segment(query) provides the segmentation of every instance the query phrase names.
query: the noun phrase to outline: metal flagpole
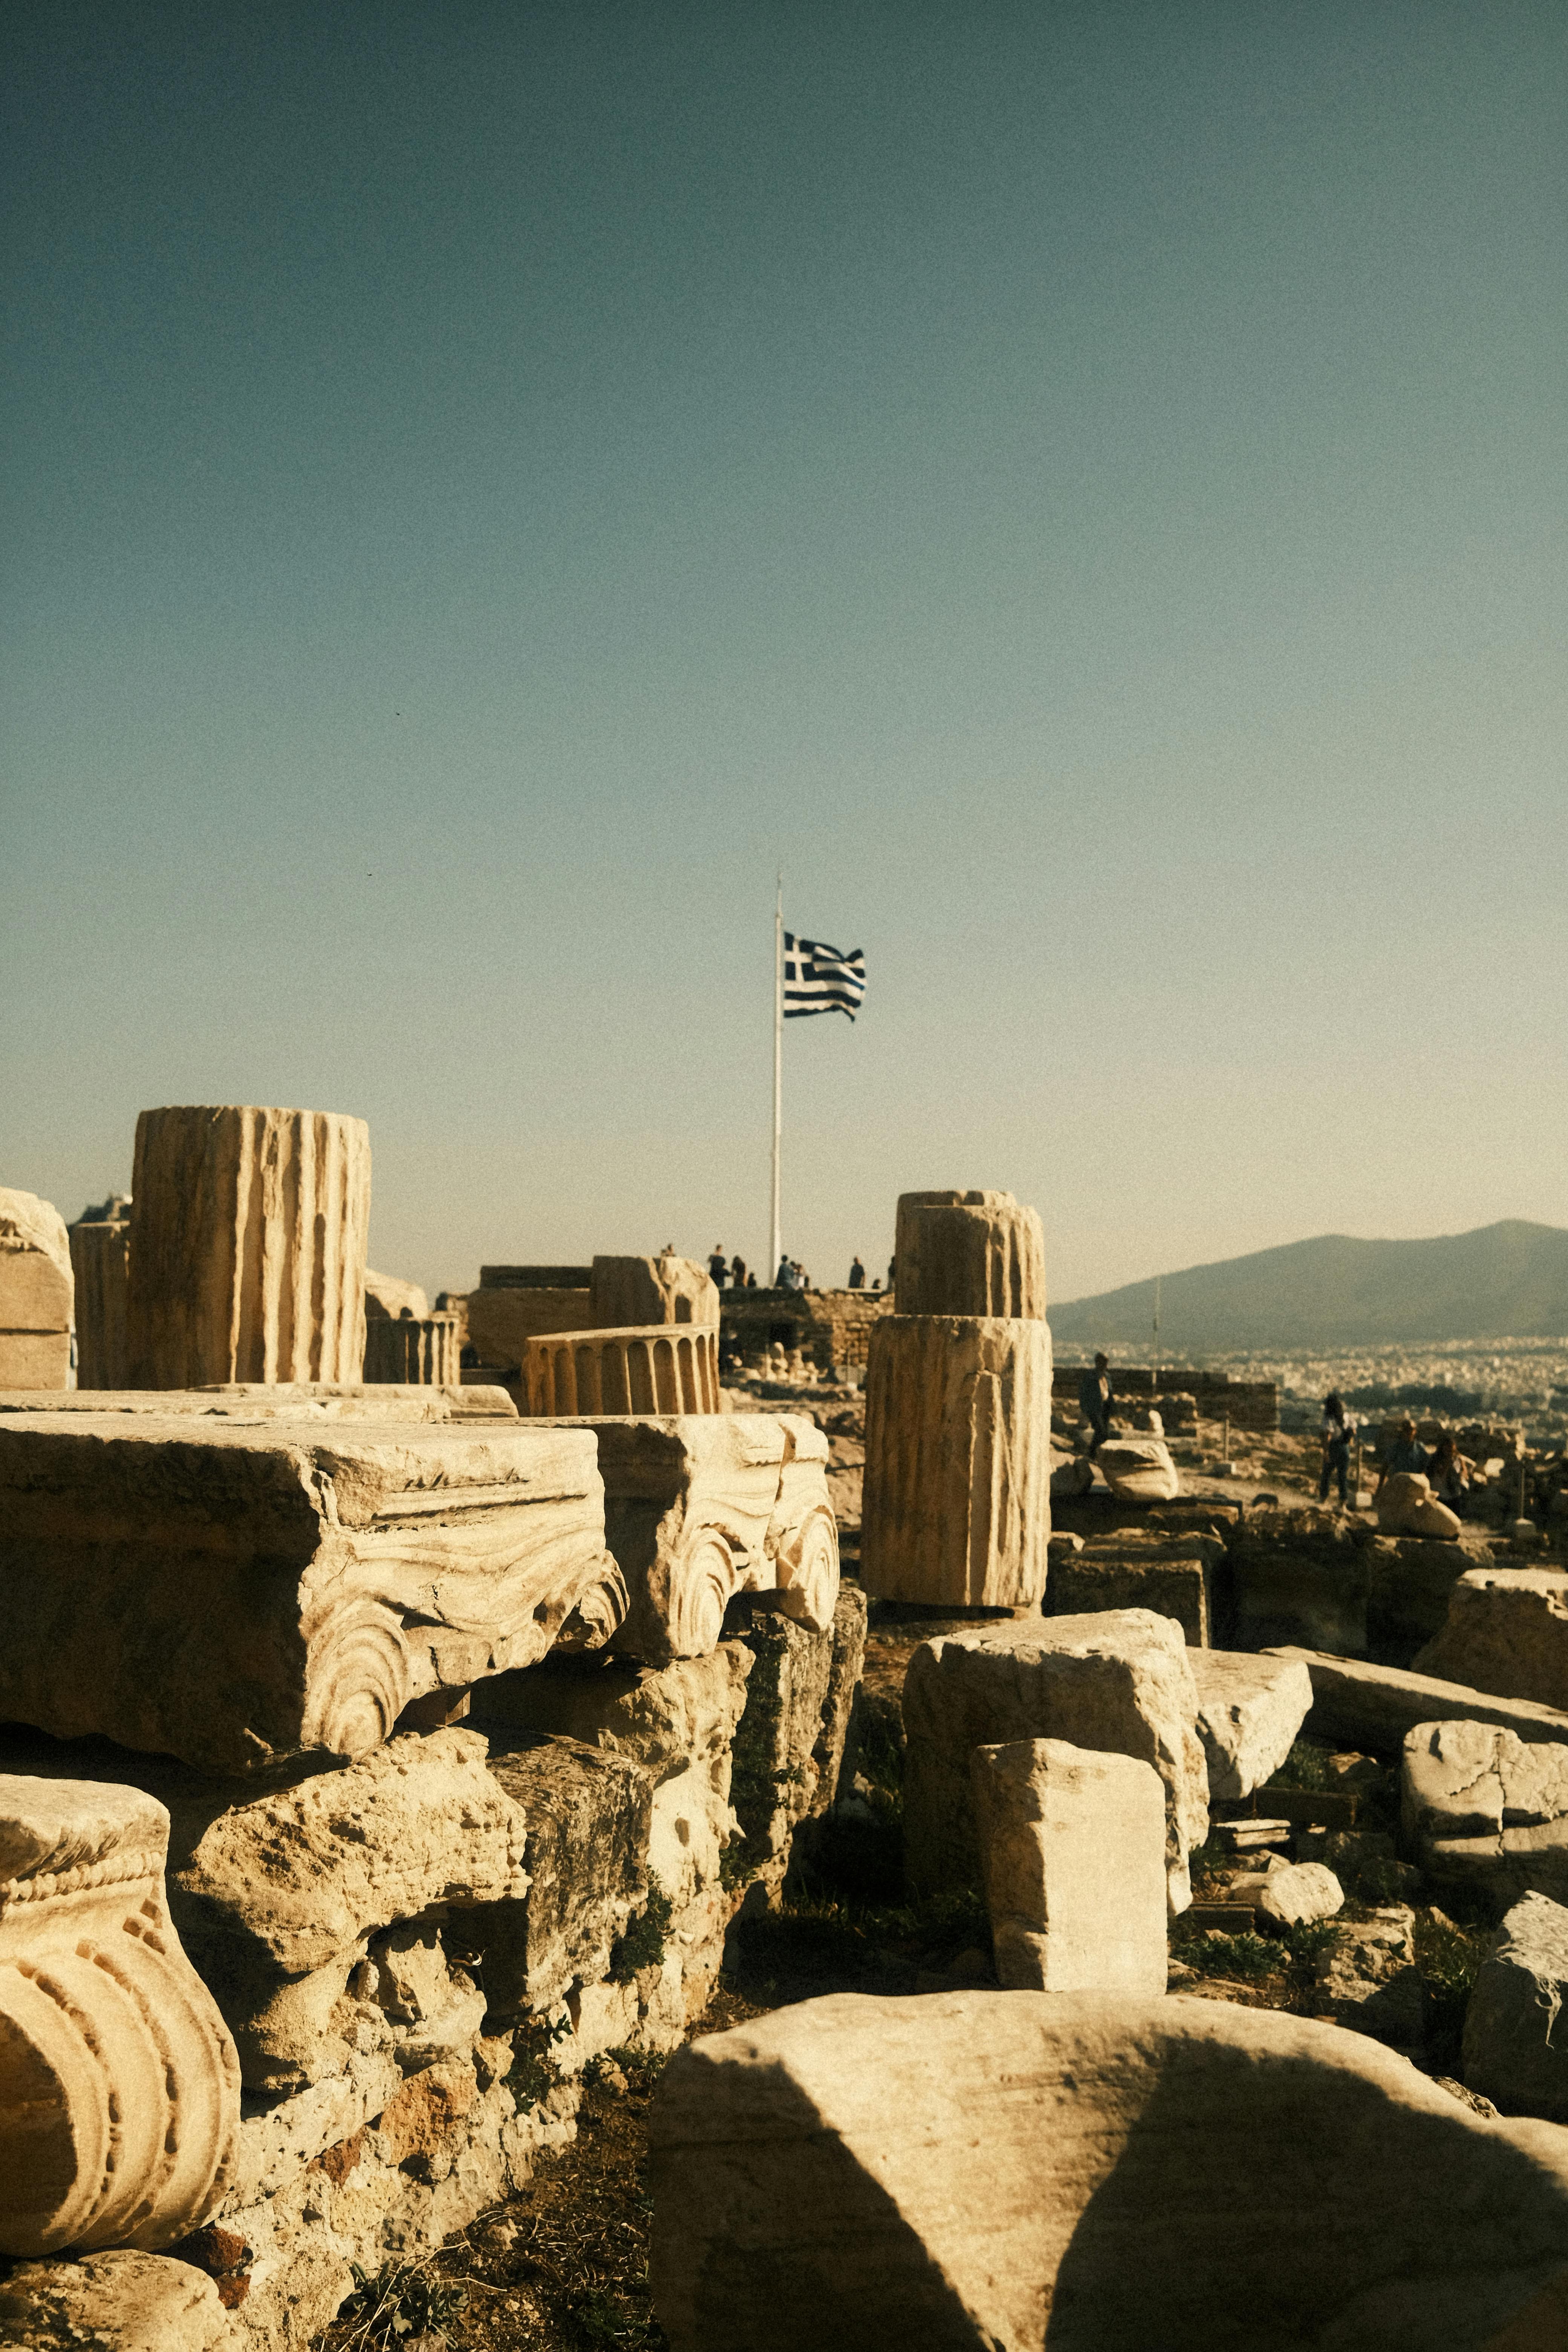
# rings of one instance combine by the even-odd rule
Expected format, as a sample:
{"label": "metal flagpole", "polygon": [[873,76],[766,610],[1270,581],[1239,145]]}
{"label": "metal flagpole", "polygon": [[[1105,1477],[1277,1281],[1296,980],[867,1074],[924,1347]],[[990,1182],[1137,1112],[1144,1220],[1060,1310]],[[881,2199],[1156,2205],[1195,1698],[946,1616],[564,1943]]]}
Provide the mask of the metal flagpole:
{"label": "metal flagpole", "polygon": [[773,1022],[772,1177],[771,1197],[770,1255],[764,1272],[768,1287],[775,1285],[782,1255],[781,1193],[783,958],[782,870],[779,875],[775,911],[774,999]]}

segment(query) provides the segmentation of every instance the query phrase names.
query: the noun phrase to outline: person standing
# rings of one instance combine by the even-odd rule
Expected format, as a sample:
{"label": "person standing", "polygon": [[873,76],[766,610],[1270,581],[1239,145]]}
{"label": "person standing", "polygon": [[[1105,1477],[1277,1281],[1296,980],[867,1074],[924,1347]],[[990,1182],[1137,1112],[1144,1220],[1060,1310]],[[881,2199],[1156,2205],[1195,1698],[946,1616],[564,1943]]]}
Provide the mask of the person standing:
{"label": "person standing", "polygon": [[729,1273],[729,1265],[722,1244],[716,1244],[708,1262],[708,1271],[717,1288],[722,1291],[726,1286]]}
{"label": "person standing", "polygon": [[1113,1391],[1107,1355],[1100,1351],[1095,1357],[1092,1370],[1086,1370],[1079,1381],[1079,1403],[1081,1415],[1090,1424],[1093,1434],[1088,1452],[1091,1459],[1109,1436]]}
{"label": "person standing", "polygon": [[1337,1478],[1340,1507],[1347,1507],[1351,1445],[1357,1425],[1353,1417],[1348,1414],[1338,1391],[1330,1391],[1324,1400],[1321,1428],[1322,1457],[1318,1500],[1321,1504],[1327,1500],[1331,1478]]}
{"label": "person standing", "polygon": [[857,1254],[853,1259],[847,1279],[847,1286],[852,1291],[865,1287],[866,1276],[866,1268]]}
{"label": "person standing", "polygon": [[[731,1289],[739,1290],[748,1286],[747,1265],[738,1252],[731,1260],[730,1277]],[[751,1286],[755,1286],[753,1277]]]}
{"label": "person standing", "polygon": [[1383,1486],[1390,1476],[1402,1473],[1424,1474],[1427,1467],[1426,1454],[1417,1437],[1415,1422],[1407,1415],[1400,1422],[1395,1438],[1384,1448],[1377,1490],[1381,1492]]}
{"label": "person standing", "polygon": [[1443,1433],[1426,1465],[1426,1472],[1434,1496],[1462,1518],[1465,1515],[1469,1493],[1468,1469],[1464,1457],[1459,1454],[1454,1433],[1447,1432]]}

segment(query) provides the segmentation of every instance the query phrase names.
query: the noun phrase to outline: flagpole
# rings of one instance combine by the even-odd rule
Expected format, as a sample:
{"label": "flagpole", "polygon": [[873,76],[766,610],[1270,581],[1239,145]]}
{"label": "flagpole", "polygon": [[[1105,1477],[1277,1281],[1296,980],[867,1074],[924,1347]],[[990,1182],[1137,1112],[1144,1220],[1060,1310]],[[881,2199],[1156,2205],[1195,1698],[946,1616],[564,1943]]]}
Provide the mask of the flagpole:
{"label": "flagpole", "polygon": [[773,1009],[772,1171],[770,1237],[770,1255],[764,1272],[768,1287],[775,1284],[782,1254],[781,1197],[783,950],[782,896],[782,870],[779,874],[775,911],[774,1003]]}

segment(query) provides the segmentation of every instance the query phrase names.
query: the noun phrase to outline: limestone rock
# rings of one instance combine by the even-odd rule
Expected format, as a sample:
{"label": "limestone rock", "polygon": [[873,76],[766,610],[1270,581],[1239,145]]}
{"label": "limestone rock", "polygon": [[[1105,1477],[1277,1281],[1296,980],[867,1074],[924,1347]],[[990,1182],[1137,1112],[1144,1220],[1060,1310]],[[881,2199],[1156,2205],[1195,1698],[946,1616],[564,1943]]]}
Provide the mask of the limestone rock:
{"label": "limestone rock", "polygon": [[1151,1437],[1117,1437],[1101,1444],[1095,1459],[1113,1494],[1120,1500],[1166,1502],[1181,1494],[1180,1478],[1167,1446],[1161,1439]]}
{"label": "limestone rock", "polygon": [[1373,1907],[1364,1917],[1338,1924],[1315,1958],[1313,2005],[1316,2015],[1404,2049],[1419,2048],[1423,2036],[1423,1990],[1414,1945],[1414,1913],[1408,1906],[1395,1904]]}
{"label": "limestone rock", "polygon": [[827,1441],[813,1423],[799,1415],[745,1412],[730,1415],[626,1416],[552,1424],[592,1430],[605,1492],[605,1538],[627,1586],[628,1613],[614,1638],[615,1649],[654,1664],[711,1652],[721,1635],[725,1609],[737,1592],[778,1591],[784,1612],[817,1633],[830,1628],[839,1587],[837,1537],[826,1489]]}
{"label": "limestone rock", "polygon": [[972,1633],[935,1638],[915,1650],[906,1675],[903,1706],[906,1743],[904,1804],[906,1869],[921,1894],[978,1883],[979,1853],[971,1801],[970,1758],[974,1748],[1039,1738],[1061,1739],[1090,1751],[1130,1755],[1152,1765],[1165,1788],[1165,1858],[1170,1907],[1181,1911],[1190,1899],[1187,1856],[1207,1833],[1206,1767],[1195,1727],[1197,1695],[1179,1627],[1143,1610],[989,1625]]}
{"label": "limestone rock", "polygon": [[253,1424],[272,1422],[384,1422],[447,1423],[518,1421],[517,1408],[503,1388],[488,1385],[416,1385],[350,1383],[226,1383],[192,1391],[132,1391],[55,1392],[0,1390],[0,1414],[31,1413],[166,1417],[174,1415]]}
{"label": "limestone rock", "polygon": [[1568,2041],[1561,2030],[1561,2014],[1568,1987],[1568,1907],[1533,1891],[1511,1906],[1475,1980],[1466,2013],[1463,2042],[1465,2085],[1493,2102],[1505,2114],[1540,2116],[1559,2124],[1568,2122]]}
{"label": "limestone rock", "polygon": [[1163,1994],[1167,1975],[1164,1791],[1152,1766],[1127,1756],[1088,1751],[1060,1740],[1045,1739],[977,1748],[970,1758],[973,1797],[999,1983],[1008,1990]]}
{"label": "limestone rock", "polygon": [[1265,1653],[1271,1657],[1298,1659],[1306,1664],[1312,1683],[1313,1705],[1306,1729],[1313,1737],[1382,1754],[1398,1754],[1409,1731],[1426,1722],[1469,1720],[1514,1729],[1526,1742],[1568,1741],[1568,1714],[1522,1699],[1503,1699],[1428,1675],[1305,1649],[1281,1647]]}
{"label": "limestone rock", "polygon": [[820,1633],[771,1610],[758,1608],[743,1641],[754,1658],[734,1739],[731,1798],[741,1835],[731,1874],[778,1885],[791,1863],[794,1839],[801,1824],[824,1813],[837,1795],[853,1701],[864,1659],[867,1603],[861,1591],[843,1588],[830,1629]]}
{"label": "limestone rock", "polygon": [[710,1276],[699,1263],[666,1254],[659,1257],[595,1256],[592,1263],[590,1287],[594,1328],[600,1328],[659,1325],[691,1325],[717,1328],[720,1321],[720,1294]]}
{"label": "limestone rock", "polygon": [[0,1650],[0,1718],[34,1724],[61,1738],[100,1733],[131,1748],[172,1753],[206,1772],[230,1772],[313,1750],[357,1756],[385,1738],[409,1702],[536,1659],[561,1636],[603,1641],[625,1610],[624,1586],[603,1542],[603,1493],[590,1433],[516,1424],[321,1426],[185,1417],[0,1414],[0,1581],[8,1636]]}
{"label": "limestone rock", "polygon": [[1402,1769],[1402,1812],[1405,1838],[1426,1871],[1441,1884],[1464,1889],[1504,1906],[1531,1888],[1568,1901],[1568,1743],[1526,1743],[1510,1729],[1480,1722],[1458,1720],[1419,1725],[1405,1738]]}
{"label": "limestone rock", "polygon": [[1047,1308],[1043,1229],[1038,1213],[1005,1192],[904,1193],[899,1198],[896,1220],[897,1311],[900,1315],[1045,1319]]}
{"label": "limestone rock", "polygon": [[1304,1662],[1213,1650],[1194,1651],[1189,1660],[1198,1694],[1197,1730],[1206,1756],[1210,1801],[1238,1801],[1263,1785],[1283,1763],[1306,1718],[1312,1701],[1312,1683]]}
{"label": "limestone rock", "polygon": [[1257,1908],[1268,1923],[1281,1930],[1332,1916],[1343,1907],[1344,1895],[1338,1879],[1325,1864],[1305,1862],[1269,1870],[1258,1896]]}
{"label": "limestone rock", "polygon": [[0,2253],[25,2257],[128,2244],[150,2253],[178,2241],[219,2201],[227,2185],[238,2118],[239,2078],[234,2048],[211,1995],[187,1959],[167,1914],[163,1876],[169,1824],[163,1807],[132,1787],[0,1776]]}
{"label": "limestone rock", "polygon": [[1461,1534],[1461,1523],[1455,1514],[1433,1496],[1429,1481],[1422,1473],[1396,1473],[1384,1481],[1374,1501],[1379,1528],[1387,1533],[1456,1538]]}
{"label": "limestone rock", "polygon": [[228,1106],[168,1108],[142,1112],[138,1118],[132,1185],[133,1210],[127,1323],[132,1385],[184,1388],[222,1381],[359,1381],[364,1352],[364,1259],[370,1201],[370,1145],[364,1121],[334,1114]]}
{"label": "limestone rock", "polygon": [[1059,1557],[1053,1551],[1047,1605],[1050,1614],[1075,1614],[1107,1609],[1142,1608],[1178,1622],[1190,1648],[1207,1649],[1211,1629],[1211,1578],[1226,1549],[1220,1538],[1138,1529],[1095,1539],[1068,1557]]}
{"label": "limestone rock", "polygon": [[[651,2278],[657,2312],[675,2352],[795,2352],[808,2345],[871,2352],[903,2344],[925,2352],[1095,2352],[1148,2345],[1165,2352],[1250,2352],[1262,2342],[1384,2352],[1476,2352],[1560,2341],[1550,2315],[1568,2290],[1568,2147],[1551,2126],[1487,2121],[1374,2042],[1298,2017],[1198,1999],[969,1992],[892,2000],[843,1995],[798,2004],[680,2050],[662,2074],[653,2115]],[[1539,2334],[1502,2332],[1532,2305],[1544,2315]]]}
{"label": "limestone rock", "polygon": [[1524,1699],[1561,1710],[1568,1706],[1568,1574],[1557,1570],[1470,1570],[1453,1587],[1446,1623],[1415,1660],[1415,1671],[1510,1697]]}
{"label": "limestone rock", "polygon": [[214,2352],[237,2347],[244,2340],[225,2309],[214,2282],[185,2262],[130,2250],[91,2254],[78,2262],[39,2262],[19,2264],[0,2284],[0,2341],[8,2352]]}
{"label": "limestone rock", "polygon": [[1050,1457],[1049,1492],[1052,1497],[1069,1497],[1088,1493],[1093,1486],[1093,1464],[1086,1454],[1059,1455],[1053,1449]]}
{"label": "limestone rock", "polygon": [[1412,1661],[1419,1648],[1438,1632],[1445,1621],[1456,1583],[1467,1570],[1482,1562],[1462,1542],[1415,1536],[1378,1536],[1367,1543],[1362,1555],[1367,1572],[1366,1625],[1369,1643],[1377,1654],[1392,1661]]}
{"label": "limestone rock", "polygon": [[79,1222],[68,1230],[73,1276],[78,1349],[78,1391],[123,1389],[129,1379],[126,1320],[129,1272],[129,1219]]}
{"label": "limestone rock", "polygon": [[879,1597],[974,1606],[1029,1608],[1046,1590],[1049,1516],[1051,1353],[1049,1328],[1041,1322],[974,1318],[890,1316],[874,1324],[869,1339],[861,1571],[865,1590]]}
{"label": "limestone rock", "polygon": [[0,1389],[66,1390],[69,1375],[74,1291],[71,1255],[64,1222],[53,1205],[26,1191],[0,1188]]}
{"label": "limestone rock", "polygon": [[1233,1646],[1248,1651],[1290,1643],[1349,1655],[1363,1655],[1367,1648],[1370,1532],[1362,1524],[1323,1508],[1249,1508],[1229,1548],[1234,1617]]}
{"label": "limestone rock", "polygon": [[497,1736],[489,1768],[527,1822],[527,1900],[508,1900],[474,1913],[464,1924],[484,1952],[484,1979],[490,2017],[507,2025],[531,2011],[546,2015],[577,1985],[593,1985],[608,1974],[614,1945],[646,1898],[654,1784],[650,1772],[631,1759],[561,1736],[527,1737],[516,1746],[502,1746]]}
{"label": "limestone rock", "polygon": [[594,1319],[590,1291],[585,1286],[579,1289],[547,1289],[518,1286],[481,1286],[465,1298],[468,1339],[481,1363],[509,1370],[521,1367],[528,1339],[544,1334],[574,1332],[590,1328]]}

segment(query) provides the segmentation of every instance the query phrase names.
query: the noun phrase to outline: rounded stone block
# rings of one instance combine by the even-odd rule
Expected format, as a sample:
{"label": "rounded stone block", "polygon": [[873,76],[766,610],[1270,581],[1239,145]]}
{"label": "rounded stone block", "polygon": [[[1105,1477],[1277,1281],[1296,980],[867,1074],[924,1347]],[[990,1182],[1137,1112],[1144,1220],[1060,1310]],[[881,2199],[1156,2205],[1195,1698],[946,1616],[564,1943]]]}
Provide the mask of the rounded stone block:
{"label": "rounded stone block", "polygon": [[1044,1320],[1047,1307],[1043,1231],[1039,1214],[1004,1192],[951,1192],[907,1193],[899,1198],[896,1224],[896,1292],[898,1311],[903,1315],[955,1315]]}
{"label": "rounded stone block", "polygon": [[66,1390],[69,1378],[74,1287],[71,1256],[64,1221],[51,1203],[27,1192],[0,1187],[0,1388]]}
{"label": "rounded stone block", "polygon": [[718,1413],[721,1410],[717,1328],[663,1324],[538,1336],[524,1342],[523,1374],[530,1414],[536,1416],[576,1416]]}
{"label": "rounded stone block", "polygon": [[867,1591],[885,1599],[1027,1609],[1039,1601],[1046,1589],[1049,1532],[1051,1342],[1047,1325],[1025,1319],[900,1315],[886,1318],[872,1328],[868,1352],[861,1573]]}
{"label": "rounded stone block", "polygon": [[360,1118],[312,1111],[226,1106],[165,1108],[142,1112],[137,1124],[127,1321],[131,1386],[184,1389],[216,1382],[357,1382],[362,1377],[365,1341],[364,1277],[372,1173],[368,1128]]}

